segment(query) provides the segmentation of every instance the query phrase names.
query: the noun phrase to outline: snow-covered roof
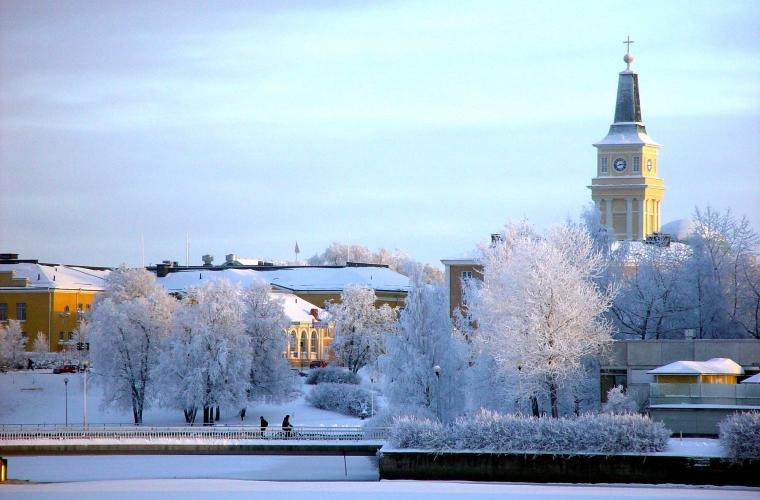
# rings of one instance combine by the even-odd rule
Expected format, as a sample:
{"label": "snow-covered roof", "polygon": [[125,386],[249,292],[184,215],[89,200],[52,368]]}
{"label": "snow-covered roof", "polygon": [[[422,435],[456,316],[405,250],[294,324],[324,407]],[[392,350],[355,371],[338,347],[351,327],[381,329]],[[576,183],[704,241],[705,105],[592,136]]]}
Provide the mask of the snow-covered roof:
{"label": "snow-covered roof", "polygon": [[325,314],[323,309],[293,294],[277,294],[275,295],[284,299],[283,304],[286,315],[294,322],[308,322],[316,319],[310,314],[311,309],[316,309],[320,320],[324,319]]}
{"label": "snow-covered roof", "polygon": [[409,292],[409,278],[387,268],[383,267],[306,267],[280,269],[261,272],[262,276],[271,284],[291,290],[310,291],[327,291],[340,292],[350,285],[364,285],[376,290]]}
{"label": "snow-covered roof", "polygon": [[694,220],[686,218],[688,219],[681,219],[669,222],[661,226],[660,233],[671,235],[673,239],[680,241],[686,240],[690,235],[696,226]]}
{"label": "snow-covered roof", "polygon": [[[13,278],[18,281],[28,277],[28,283],[24,289],[36,288],[45,289],[79,289],[100,291],[104,290],[104,280],[110,273],[111,269],[101,270],[75,266],[38,263],[0,263],[0,272],[15,271]],[[9,287],[5,289],[19,289],[23,287]]]}
{"label": "snow-covered roof", "polygon": [[758,373],[742,381],[741,383],[743,383],[754,384],[752,383],[760,384],[760,373]]}
{"label": "snow-covered roof", "polygon": [[656,248],[660,251],[662,255],[671,257],[680,255],[684,252],[688,255],[691,251],[691,247],[684,243],[676,242],[672,242],[667,246],[658,246],[646,243],[642,241],[614,241],[611,245],[612,251],[617,251],[621,246],[626,245],[628,249],[627,260],[633,262],[638,260],[647,256],[647,251]]}
{"label": "snow-covered roof", "polygon": [[475,261],[481,257],[480,251],[476,248],[464,252],[456,255],[441,259],[441,262],[445,264],[450,261]]}
{"label": "snow-covered roof", "polygon": [[186,270],[178,270],[156,279],[156,283],[161,285],[168,291],[173,293],[180,292],[190,286],[199,285],[204,279],[225,278],[234,284],[238,284],[243,287],[249,286],[254,280],[266,282],[277,288],[292,291],[316,291],[341,292],[349,285],[365,285],[377,291],[396,291],[409,292],[409,278],[383,267],[312,267],[306,266],[263,271],[251,269],[217,268]]}
{"label": "snow-covered roof", "polygon": [[730,359],[726,358],[713,358],[707,361],[679,361],[648,371],[647,374],[664,375],[740,375],[744,373],[742,367]]}
{"label": "snow-covered roof", "polygon": [[656,147],[661,147],[661,145],[652,140],[647,134],[641,123],[616,123],[611,126],[607,135],[601,140],[593,144],[594,146],[615,145],[648,145]]}

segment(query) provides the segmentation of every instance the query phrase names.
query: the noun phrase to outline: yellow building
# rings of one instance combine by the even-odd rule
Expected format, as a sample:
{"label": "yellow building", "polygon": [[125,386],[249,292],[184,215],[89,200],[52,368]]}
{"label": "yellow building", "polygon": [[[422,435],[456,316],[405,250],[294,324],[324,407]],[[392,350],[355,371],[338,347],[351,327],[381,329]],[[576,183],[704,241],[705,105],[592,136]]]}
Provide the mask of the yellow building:
{"label": "yellow building", "polygon": [[276,294],[284,299],[284,307],[286,315],[290,318],[291,322],[287,330],[288,336],[288,342],[287,351],[283,354],[294,368],[308,369],[311,361],[319,361],[330,362],[334,357],[330,350],[330,346],[332,339],[332,324],[324,320],[324,311],[313,304],[293,294]]}
{"label": "yellow building", "polygon": [[478,251],[473,251],[462,255],[440,260],[445,269],[444,272],[445,284],[447,299],[447,309],[450,317],[453,317],[455,309],[466,309],[466,305],[463,299],[463,286],[467,281],[472,279],[483,280],[483,266],[477,260],[479,256]]}
{"label": "yellow building", "polygon": [[75,332],[86,311],[90,309],[96,294],[103,291],[104,279],[111,271],[107,268],[74,266],[40,263],[36,260],[19,260],[17,254],[0,254],[0,322],[12,319],[21,321],[23,331],[27,339],[26,350],[31,351],[39,332],[47,334],[50,350],[55,351],[69,350],[76,341]]}
{"label": "yellow building", "polygon": [[638,74],[629,69],[634,57],[628,52],[624,58],[628,68],[619,74],[619,78],[614,122],[605,138],[593,145],[597,148],[597,173],[589,187],[592,192],[592,199],[601,213],[601,223],[610,229],[618,240],[644,240],[647,236],[660,231],[660,207],[666,188],[658,175],[658,150],[662,147],[650,138],[642,121],[639,94]]}

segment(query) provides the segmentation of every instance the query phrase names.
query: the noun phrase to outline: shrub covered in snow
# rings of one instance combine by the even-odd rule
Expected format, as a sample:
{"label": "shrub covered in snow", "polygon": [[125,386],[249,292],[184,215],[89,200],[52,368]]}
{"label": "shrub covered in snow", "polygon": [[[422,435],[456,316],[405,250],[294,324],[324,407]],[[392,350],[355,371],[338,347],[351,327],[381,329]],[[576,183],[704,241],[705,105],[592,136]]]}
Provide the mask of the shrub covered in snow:
{"label": "shrub covered in snow", "polygon": [[436,450],[448,450],[457,448],[457,434],[451,424],[444,424],[439,421],[411,416],[395,418],[390,438],[391,445],[397,448],[429,449]]}
{"label": "shrub covered in snow", "polygon": [[760,459],[760,412],[735,413],[719,423],[719,435],[721,443],[727,454],[731,459],[736,460],[748,458]]}
{"label": "shrub covered in snow", "polygon": [[639,405],[635,398],[634,398],[623,390],[622,386],[617,386],[610,389],[607,393],[607,402],[602,405],[602,412],[612,414],[616,414],[637,413],[639,410]]}
{"label": "shrub covered in snow", "polygon": [[439,450],[460,449],[505,452],[550,452],[562,454],[585,453],[645,453],[665,450],[670,433],[661,422],[655,422],[644,416],[630,414],[616,415],[610,414],[588,415],[572,418],[529,418],[508,414],[504,415],[483,410],[471,420],[460,420],[449,426],[411,417],[397,419],[390,438],[391,444],[397,448],[415,448]]}
{"label": "shrub covered in snow", "polygon": [[[367,389],[357,385],[349,384],[321,383],[312,389],[312,390],[306,397],[306,401],[313,406],[320,409],[335,411],[345,414],[355,416],[361,416],[363,412],[368,415],[371,410],[371,392]],[[378,404],[375,400],[375,409],[378,410]]]}
{"label": "shrub covered in snow", "polygon": [[352,384],[357,385],[361,383],[361,378],[355,373],[351,371],[337,367],[329,367],[311,370],[307,378],[305,383],[311,385],[316,385],[324,383],[343,384]]}

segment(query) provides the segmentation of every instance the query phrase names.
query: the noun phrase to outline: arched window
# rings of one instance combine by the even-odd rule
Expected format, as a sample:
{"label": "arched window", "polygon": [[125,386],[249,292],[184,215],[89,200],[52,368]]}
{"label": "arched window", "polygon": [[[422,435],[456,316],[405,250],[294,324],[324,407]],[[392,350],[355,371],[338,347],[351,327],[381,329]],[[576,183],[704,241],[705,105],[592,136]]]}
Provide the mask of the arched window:
{"label": "arched window", "polygon": [[307,352],[306,351],[307,333],[303,330],[301,334],[300,347],[300,351],[303,353]]}
{"label": "arched window", "polygon": [[295,330],[291,332],[289,343],[289,347],[292,353],[292,357],[296,357],[297,355],[296,349],[297,335],[297,334]]}
{"label": "arched window", "polygon": [[316,353],[317,351],[317,335],[316,331],[313,331],[311,335],[311,344],[310,349],[311,353]]}

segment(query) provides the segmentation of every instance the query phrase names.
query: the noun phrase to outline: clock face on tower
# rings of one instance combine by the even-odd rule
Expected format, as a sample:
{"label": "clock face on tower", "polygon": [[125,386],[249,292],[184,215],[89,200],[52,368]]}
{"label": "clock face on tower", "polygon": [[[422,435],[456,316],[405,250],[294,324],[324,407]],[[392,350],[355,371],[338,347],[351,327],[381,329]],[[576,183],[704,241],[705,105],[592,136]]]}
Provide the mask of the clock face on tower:
{"label": "clock face on tower", "polygon": [[652,170],[652,161],[653,160],[649,159],[647,161],[647,171],[651,172]]}
{"label": "clock face on tower", "polygon": [[616,172],[622,172],[626,169],[627,165],[626,159],[622,158],[616,158],[613,163],[613,167]]}

